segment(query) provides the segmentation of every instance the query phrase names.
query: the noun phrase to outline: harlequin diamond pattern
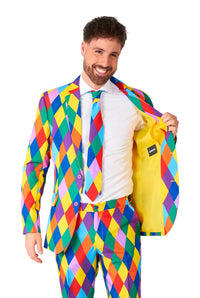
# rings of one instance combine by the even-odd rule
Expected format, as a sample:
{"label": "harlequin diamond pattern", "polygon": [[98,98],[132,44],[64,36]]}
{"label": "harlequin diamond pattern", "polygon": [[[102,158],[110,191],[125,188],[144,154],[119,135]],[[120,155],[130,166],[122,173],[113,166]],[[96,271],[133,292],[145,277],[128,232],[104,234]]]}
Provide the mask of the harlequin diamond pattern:
{"label": "harlequin diamond pattern", "polygon": [[[168,131],[164,131],[165,137],[161,146],[161,174],[162,178],[161,185],[161,192],[163,207],[164,232],[142,232],[141,235],[164,235],[168,233],[172,226],[175,220],[176,215],[179,202],[179,193],[178,170],[177,157],[175,147],[175,142],[172,133]],[[150,99],[146,94],[136,89],[128,87],[128,86],[113,77],[111,77],[112,82],[116,84],[124,94],[126,94],[139,110],[148,114],[152,117],[157,121],[161,118],[162,114],[154,108]]]}
{"label": "harlequin diamond pattern", "polygon": [[175,147],[175,143],[171,133],[168,132],[164,141],[161,147],[162,160],[161,161],[162,166],[161,169],[161,173],[163,181],[166,187],[165,191],[167,190],[163,204],[164,219],[165,233],[167,233],[171,228],[175,220],[179,199],[178,175],[178,172],[176,152],[174,151]]}
{"label": "harlequin diamond pattern", "polygon": [[68,248],[63,252],[56,256],[60,279],[60,283],[63,297],[93,297],[95,277],[98,269],[98,261],[100,261],[108,293],[108,297],[127,297],[140,298],[140,225],[137,217],[133,209],[129,204],[125,197],[120,199],[94,205],[81,203],[77,221],[76,232]]}
{"label": "harlequin diamond pattern", "polygon": [[[54,118],[53,129],[52,133],[54,142],[53,143],[54,147],[53,154],[56,165],[59,169],[59,173],[56,185],[55,193],[59,193],[57,200],[52,207],[49,220],[49,224],[45,241],[45,247],[58,252],[62,251],[70,241],[74,231],[78,209],[78,203],[80,199],[80,195],[82,184],[82,179],[79,179],[80,173],[80,166],[82,166],[81,133],[80,105],[77,93],[77,86],[75,85],[72,90],[68,90],[67,95],[64,88],[59,96],[60,100],[60,107],[58,108]],[[71,95],[70,91],[74,91]]]}
{"label": "harlequin diamond pattern", "polygon": [[[45,98],[43,95],[40,100],[36,115],[35,123],[32,132],[31,137],[28,148],[24,167],[22,183],[22,213],[23,229],[23,233],[40,232],[40,220],[39,215],[40,205],[40,201],[45,181],[45,177],[48,169],[50,156],[50,150],[48,140],[50,134],[50,130],[47,119],[48,120],[46,107],[45,102]],[[40,179],[40,183],[38,183],[39,177]]]}
{"label": "harlequin diamond pattern", "polygon": [[89,144],[88,149],[87,164],[86,177],[85,192],[89,198],[93,201],[97,198],[97,196],[101,194],[102,169],[102,165],[103,143],[103,138],[104,130],[103,123],[100,106],[100,96],[103,91],[92,91],[93,102],[91,114],[91,121],[90,125]]}
{"label": "harlequin diamond pattern", "polygon": [[[66,247],[71,238],[75,225],[82,184],[82,179],[80,179],[82,164],[81,139],[81,123],[79,83],[79,77],[72,84],[66,85],[44,93],[40,100],[24,166],[22,186],[22,213],[23,229],[24,233],[40,231],[40,220],[39,216],[40,204],[40,199],[43,191],[50,158],[52,158],[54,166],[54,175],[55,179],[53,199],[51,213],[49,218],[47,234],[44,246],[58,252]],[[177,161],[174,141],[172,135],[167,132],[165,138],[161,147],[162,151],[161,168],[162,175],[161,188],[163,207],[165,229],[165,233],[169,230],[175,218],[178,204],[178,180]],[[150,115],[157,120],[162,115],[153,108],[149,97],[145,94],[138,90],[130,88],[115,78],[110,78],[130,99],[141,110]],[[75,214],[69,228],[67,225],[70,219],[71,215]],[[100,164],[100,156],[96,162]],[[55,212],[58,205],[59,212]],[[152,235],[161,233],[149,233]],[[102,155],[101,151],[98,155]],[[58,239],[62,236],[62,240]]]}
{"label": "harlequin diamond pattern", "polygon": [[40,199],[43,192],[47,170],[48,170],[50,157],[54,164],[54,175],[55,179],[53,201],[48,223],[48,227],[45,242],[45,247],[57,252],[62,251],[67,245],[71,239],[75,227],[82,184],[81,168],[82,164],[81,131],[80,104],[79,100],[80,98],[78,80],[73,83],[44,93],[41,97],[37,111],[36,118],[28,149],[24,167],[22,190],[22,216],[24,233],[33,232],[40,232],[40,221],[39,217],[40,203]]}

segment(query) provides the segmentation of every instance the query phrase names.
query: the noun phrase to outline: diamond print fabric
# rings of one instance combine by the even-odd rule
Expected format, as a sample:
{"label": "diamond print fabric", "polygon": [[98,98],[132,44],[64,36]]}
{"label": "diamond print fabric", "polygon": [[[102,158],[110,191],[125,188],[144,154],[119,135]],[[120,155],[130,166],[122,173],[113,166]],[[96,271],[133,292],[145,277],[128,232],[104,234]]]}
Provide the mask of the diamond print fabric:
{"label": "diamond print fabric", "polygon": [[[177,156],[176,152],[175,143],[172,133],[167,129],[162,131],[166,134],[161,144],[161,179],[160,194],[160,198],[163,208],[163,219],[164,225],[161,231],[142,231],[141,234],[145,236],[166,235],[172,227],[174,223],[176,217],[179,201],[179,188],[178,167]],[[139,90],[131,88],[126,85],[115,78],[110,78],[120,89],[124,94],[126,94],[139,110],[152,117],[159,123],[162,114],[154,108],[150,99],[147,95]]]}
{"label": "diamond print fabric", "polygon": [[103,122],[101,112],[100,102],[100,98],[102,91],[92,91],[93,102],[91,114],[91,121],[90,125],[89,144],[88,149],[87,164],[86,177],[85,192],[92,202],[101,194],[102,171],[102,166],[103,144],[104,129]]}
{"label": "diamond print fabric", "polygon": [[163,184],[162,187],[165,199],[164,198],[163,207],[164,219],[165,233],[167,234],[168,232],[171,228],[175,220],[176,215],[179,201],[178,173],[177,158],[177,157],[175,149],[175,144],[171,133],[169,132],[168,132],[164,141],[162,144],[161,149],[162,158],[161,161],[161,172]]}
{"label": "diamond print fabric", "polygon": [[40,232],[40,220],[39,216],[40,204],[40,200],[43,192],[43,188],[45,183],[45,177],[48,170],[50,157],[50,151],[49,144],[48,140],[50,135],[50,130],[48,120],[47,113],[44,96],[42,96],[37,110],[35,122],[27,152],[24,168],[22,182],[22,210],[23,232],[26,233],[36,232]]}
{"label": "diamond print fabric", "polygon": [[54,167],[54,175],[55,181],[54,186],[52,206],[50,212],[45,242],[44,246],[52,251],[59,252],[63,250],[69,243],[74,232],[82,187],[82,157],[81,134],[80,101],[80,96],[78,82],[79,78],[74,83],[55,89],[49,91],[44,93],[40,100],[30,141],[24,166],[22,189],[22,209],[23,233],[40,232],[40,220],[39,216],[40,204],[40,199],[44,189],[45,181],[50,159],[51,157]]}
{"label": "diamond print fabric", "polygon": [[140,298],[140,226],[138,218],[125,196],[124,198],[94,205],[81,203],[75,234],[67,250],[61,253],[56,256],[59,274],[61,289],[63,297],[93,297],[95,279],[98,269],[98,261],[100,263],[109,297]]}
{"label": "diamond print fabric", "polygon": [[[23,169],[21,210],[22,214],[23,230],[24,234],[32,232],[40,232],[40,219],[39,215],[41,198],[44,188],[46,176],[51,159],[53,164],[54,172],[54,180],[53,198],[48,223],[47,231],[45,241],[45,247],[57,253],[59,253],[67,247],[73,237],[78,213],[83,180],[82,157],[81,111],[80,104],[79,77],[73,83],[45,92],[42,96],[39,103],[36,115],[35,122],[31,136]],[[162,207],[160,209],[163,227],[161,231],[155,230],[143,231],[142,234],[147,235],[165,235],[173,225],[177,211],[179,196],[178,171],[176,151],[174,140],[171,133],[165,131],[164,140],[160,140],[159,170],[161,167],[161,173],[158,183],[161,183],[159,200]],[[112,82],[118,86],[120,90],[125,93],[137,108],[157,121],[161,117],[161,113],[154,109],[148,96],[144,93],[136,89],[130,88],[115,78],[111,78]]]}

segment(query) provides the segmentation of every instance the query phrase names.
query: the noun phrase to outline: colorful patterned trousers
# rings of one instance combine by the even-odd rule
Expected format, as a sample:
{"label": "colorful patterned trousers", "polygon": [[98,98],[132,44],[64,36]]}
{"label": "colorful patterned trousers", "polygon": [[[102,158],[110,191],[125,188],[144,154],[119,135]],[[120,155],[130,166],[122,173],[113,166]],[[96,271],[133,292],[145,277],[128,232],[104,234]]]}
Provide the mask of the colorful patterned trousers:
{"label": "colorful patterned trousers", "polygon": [[71,242],[67,249],[56,256],[62,294],[62,296],[72,298],[76,297],[80,298],[93,297],[94,293],[94,286],[95,280],[98,270],[98,263],[100,262],[107,291],[109,297],[118,298],[116,297],[125,298],[140,298],[140,224],[137,216],[133,208],[126,197],[116,200],[112,200],[104,203],[92,204],[81,203],[78,216],[76,230]]}

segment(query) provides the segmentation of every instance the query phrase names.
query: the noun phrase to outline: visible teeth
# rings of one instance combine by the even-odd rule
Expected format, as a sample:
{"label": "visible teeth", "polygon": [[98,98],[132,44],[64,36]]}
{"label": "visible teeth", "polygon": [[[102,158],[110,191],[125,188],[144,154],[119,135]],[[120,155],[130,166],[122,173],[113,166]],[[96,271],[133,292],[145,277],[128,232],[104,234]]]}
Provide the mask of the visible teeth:
{"label": "visible teeth", "polygon": [[98,72],[104,74],[102,73],[106,73],[106,70],[104,70],[101,68],[96,68],[96,69]]}

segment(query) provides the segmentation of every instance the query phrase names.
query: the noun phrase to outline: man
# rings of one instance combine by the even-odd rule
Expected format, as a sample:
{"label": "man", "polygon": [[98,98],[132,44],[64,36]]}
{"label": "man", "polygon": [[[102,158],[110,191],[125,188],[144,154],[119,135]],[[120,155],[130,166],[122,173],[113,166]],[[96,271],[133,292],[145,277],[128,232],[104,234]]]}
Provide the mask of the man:
{"label": "man", "polygon": [[126,28],[113,17],[100,17],[89,22],[84,29],[84,37],[81,47],[81,53],[84,59],[82,75],[72,83],[44,93],[41,97],[25,163],[22,186],[22,214],[26,248],[29,256],[36,262],[42,262],[35,250],[36,244],[39,255],[43,253],[39,219],[40,201],[49,164],[51,158],[54,165],[55,180],[52,204],[44,246],[56,253],[62,297],[93,297],[95,276],[100,262],[108,294],[108,297],[140,297],[140,235],[165,235],[174,223],[178,201],[178,176],[174,138],[176,138],[178,123],[177,118],[168,112],[162,115],[153,108],[150,98],[143,92],[129,87],[112,76],[117,68],[119,56],[126,40]]}

